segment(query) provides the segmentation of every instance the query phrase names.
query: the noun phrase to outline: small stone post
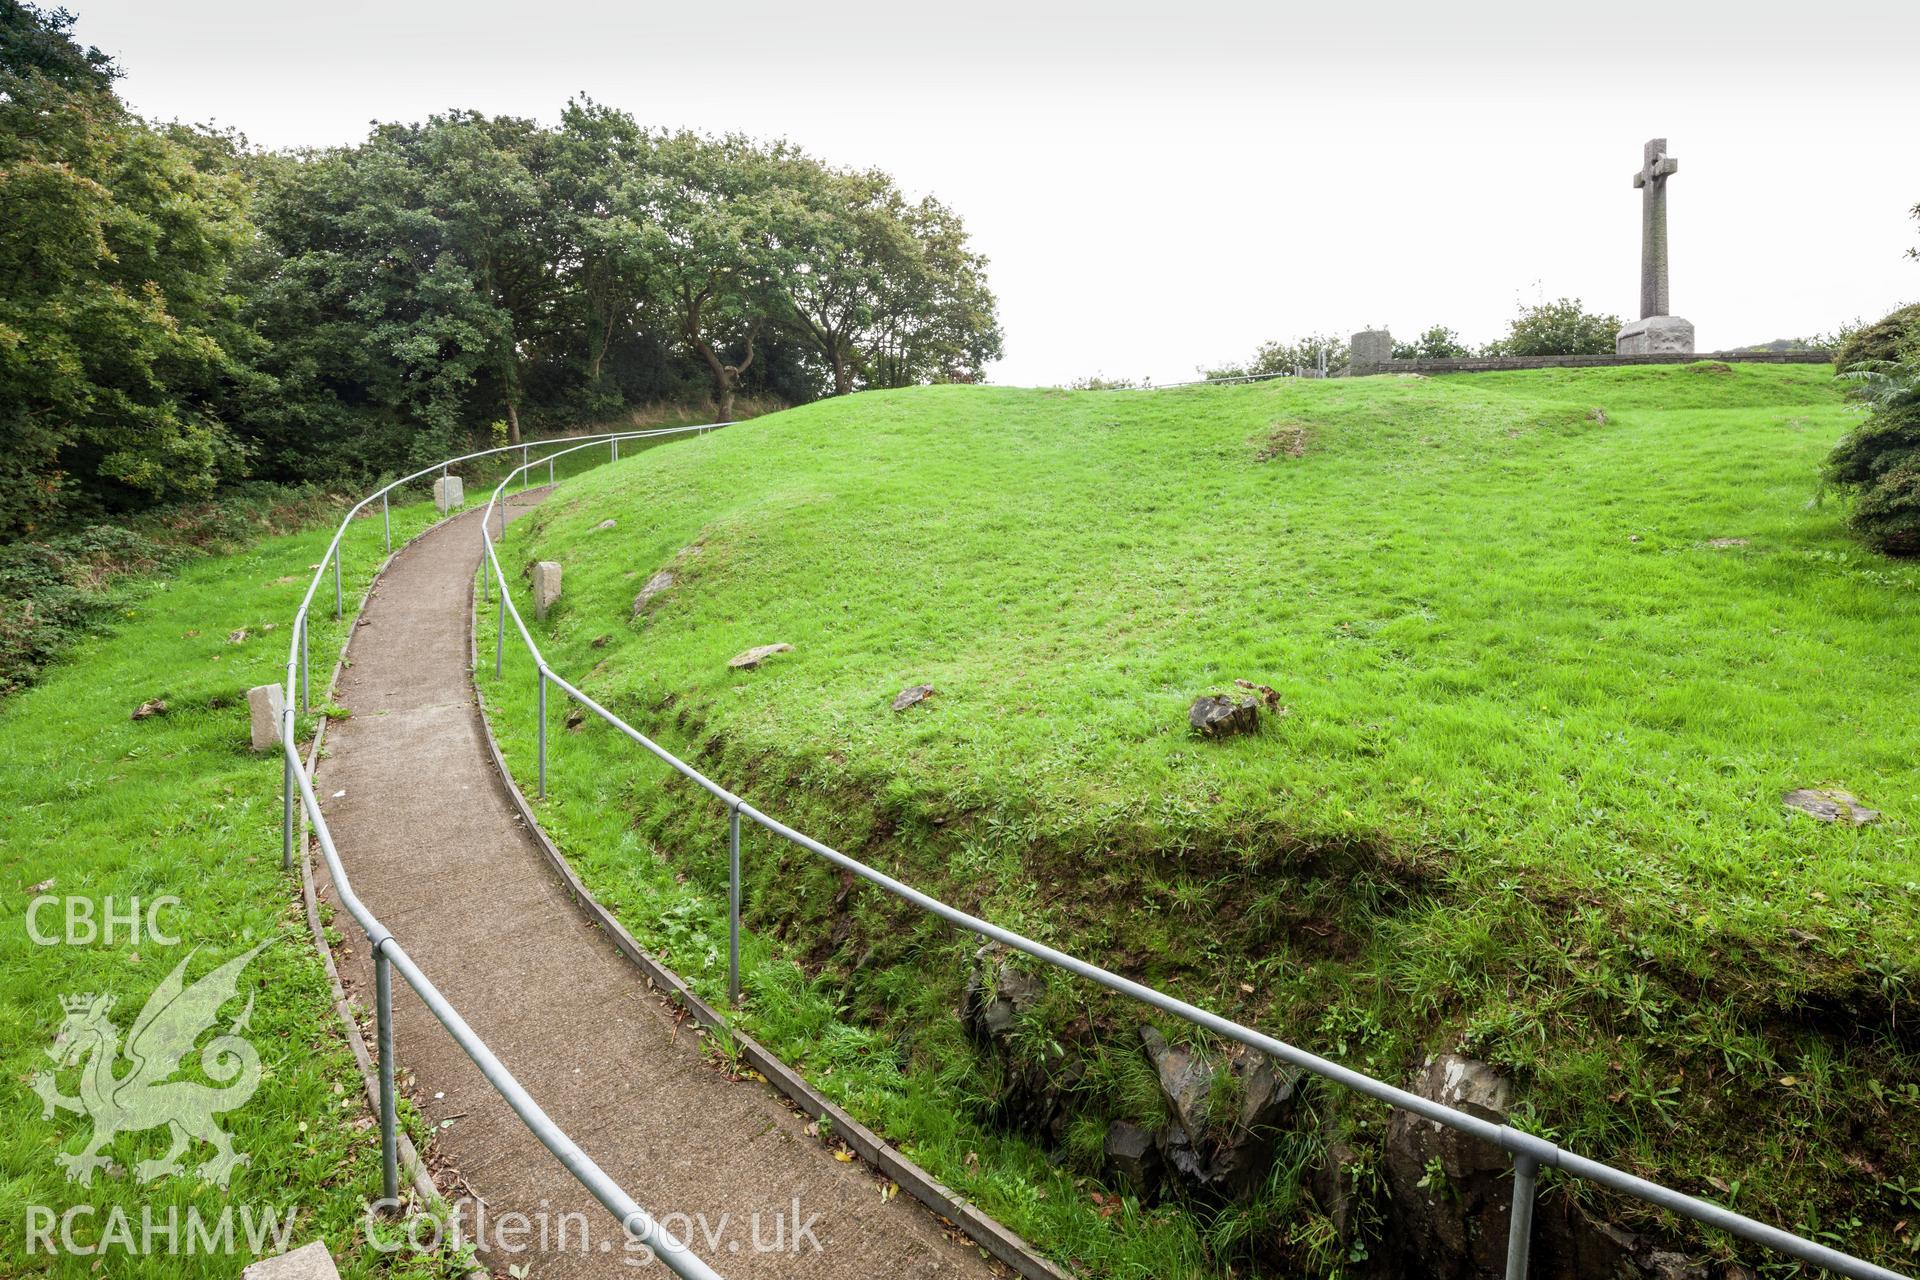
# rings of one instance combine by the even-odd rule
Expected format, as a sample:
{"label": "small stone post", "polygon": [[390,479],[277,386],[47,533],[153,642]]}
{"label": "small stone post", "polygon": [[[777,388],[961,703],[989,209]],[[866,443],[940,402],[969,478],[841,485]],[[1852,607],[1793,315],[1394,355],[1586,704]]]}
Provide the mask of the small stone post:
{"label": "small stone post", "polygon": [[281,722],[285,706],[283,689],[278,683],[253,686],[248,691],[251,731],[251,749],[256,752],[265,752],[278,748],[281,738]]}
{"label": "small stone post", "polygon": [[433,490],[436,509],[443,514],[462,505],[464,501],[464,488],[462,478],[452,475],[445,475],[435,481]]}
{"label": "small stone post", "polygon": [[558,562],[542,561],[533,566],[532,591],[536,620],[545,620],[552,605],[561,596],[562,582],[562,567]]}
{"label": "small stone post", "polygon": [[1385,372],[1392,358],[1393,340],[1387,329],[1361,331],[1352,335],[1350,341],[1349,376],[1363,376]]}

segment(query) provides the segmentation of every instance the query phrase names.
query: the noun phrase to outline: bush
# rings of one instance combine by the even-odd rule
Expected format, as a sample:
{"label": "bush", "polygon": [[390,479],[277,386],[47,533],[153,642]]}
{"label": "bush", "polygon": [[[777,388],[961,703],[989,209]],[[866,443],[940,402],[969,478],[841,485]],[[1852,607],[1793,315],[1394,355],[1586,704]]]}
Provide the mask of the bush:
{"label": "bush", "polygon": [[1443,325],[1433,325],[1410,342],[1395,342],[1393,352],[1393,359],[1456,359],[1469,357],[1472,353],[1461,340],[1457,332]]}
{"label": "bush", "polygon": [[143,515],[127,526],[95,524],[74,532],[0,546],[0,698],[32,684],[38,673],[79,639],[103,626],[155,578],[197,554],[233,552],[262,538],[338,519],[339,502],[322,492],[254,483],[236,487],[211,500],[163,508]]}
{"label": "bush", "polygon": [[1563,298],[1556,301],[1523,308],[1512,323],[1507,337],[1488,345],[1484,353],[1493,356],[1610,355],[1616,351],[1616,338],[1623,322],[1616,315],[1585,312],[1579,298]]}
{"label": "bush", "polygon": [[1896,310],[1877,322],[1856,328],[1845,334],[1835,353],[1836,371],[1843,372],[1857,365],[1875,362],[1884,363],[1920,360],[1920,302]]}
{"label": "bush", "polygon": [[1867,421],[1840,442],[1828,459],[1826,482],[1855,496],[1848,525],[1874,549],[1895,556],[1920,555],[1920,360],[1904,365],[1883,365],[1853,374],[1860,384],[1854,395],[1872,405]]}

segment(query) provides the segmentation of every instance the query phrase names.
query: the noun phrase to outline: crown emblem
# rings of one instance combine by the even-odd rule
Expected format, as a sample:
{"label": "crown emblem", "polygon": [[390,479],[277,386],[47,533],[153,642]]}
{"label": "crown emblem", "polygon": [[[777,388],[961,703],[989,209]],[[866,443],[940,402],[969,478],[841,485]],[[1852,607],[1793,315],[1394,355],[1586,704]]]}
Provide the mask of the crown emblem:
{"label": "crown emblem", "polygon": [[92,993],[61,995],[61,1003],[65,1011],[70,1014],[86,1013],[94,1007],[97,999],[100,1003],[100,1010],[103,1014],[112,1007],[115,998],[111,995],[100,997]]}

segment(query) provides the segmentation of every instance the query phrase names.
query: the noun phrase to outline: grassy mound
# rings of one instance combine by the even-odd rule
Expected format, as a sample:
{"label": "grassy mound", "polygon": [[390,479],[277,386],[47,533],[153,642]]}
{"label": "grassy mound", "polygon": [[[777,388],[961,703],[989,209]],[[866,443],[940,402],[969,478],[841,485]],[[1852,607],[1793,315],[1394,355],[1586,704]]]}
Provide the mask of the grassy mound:
{"label": "grassy mound", "polygon": [[[561,560],[568,593],[544,627],[549,662],[774,814],[977,912],[1397,1082],[1428,1053],[1463,1047],[1518,1077],[1521,1123],[1582,1150],[1803,1230],[1838,1230],[1857,1248],[1910,1259],[1920,1197],[1920,1073],[1913,987],[1920,900],[1920,707],[1912,696],[1920,572],[1856,549],[1835,510],[1809,505],[1823,456],[1855,419],[1824,368],[1704,365],[1272,384],[1137,394],[937,388],[828,401],[654,452],[580,479],[508,536],[516,561]],[[935,1119],[938,1091],[992,1098],[951,1019],[972,947],[785,849],[749,854],[755,1025],[846,1081],[842,1094],[997,1213],[1098,1270],[1123,1271],[1153,1215],[1109,1200],[1078,1217],[1031,1193],[1068,1174],[1031,1162],[1000,1186],[967,1157],[986,1132]],[[595,726],[563,733],[556,702],[551,823],[606,897],[694,977],[714,981],[722,816]],[[1151,1113],[1132,1030],[1140,1015],[1060,982],[1033,1024],[1034,1051],[1091,1055],[1063,1144],[1080,1175],[1094,1175],[1106,1120]],[[1181,1236],[1161,1275],[1251,1252],[1331,1268],[1307,1234],[1254,1213]],[[1187,704],[1242,679],[1273,687],[1284,707],[1248,737],[1202,741],[1187,729]],[[1840,786],[1887,816],[1856,830],[1786,812],[1783,792]],[[531,672],[514,665],[490,695],[515,768],[529,762]],[[1326,1092],[1316,1102],[1365,1156],[1378,1112]],[[752,672],[728,669],[732,654],[776,641],[795,646]],[[821,1037],[836,1003],[847,1005],[846,1052]],[[899,714],[893,696],[923,682],[938,692]],[[635,595],[662,569],[674,579],[635,612]]]}

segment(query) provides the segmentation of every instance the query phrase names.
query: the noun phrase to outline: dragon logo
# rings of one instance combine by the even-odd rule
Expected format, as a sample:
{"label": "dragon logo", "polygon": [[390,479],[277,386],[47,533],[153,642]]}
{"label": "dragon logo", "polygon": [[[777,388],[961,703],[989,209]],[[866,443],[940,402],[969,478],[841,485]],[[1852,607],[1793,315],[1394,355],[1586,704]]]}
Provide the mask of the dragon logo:
{"label": "dragon logo", "polygon": [[70,1181],[89,1186],[96,1169],[110,1162],[101,1153],[119,1134],[167,1127],[171,1144],[163,1157],[137,1162],[133,1172],[141,1183],[184,1172],[179,1159],[193,1139],[212,1145],[215,1155],[196,1169],[198,1178],[225,1187],[235,1168],[250,1161],[236,1151],[214,1117],[243,1106],[256,1091],[263,1071],[256,1050],[242,1036],[253,1010],[253,996],[227,1029],[200,1048],[200,1065],[206,1077],[225,1087],[175,1079],[202,1033],[217,1026],[221,1007],[236,996],[241,971],[271,940],[227,962],[189,986],[183,978],[193,953],[182,960],[146,1003],[131,1028],[123,1059],[119,1029],[109,1017],[115,998],[110,995],[62,996],[66,1019],[47,1053],[59,1069],[82,1067],[77,1098],[59,1094],[55,1072],[37,1072],[31,1084],[43,1102],[42,1119],[51,1119],[58,1108],[92,1118],[94,1131],[84,1151],[57,1155]]}

